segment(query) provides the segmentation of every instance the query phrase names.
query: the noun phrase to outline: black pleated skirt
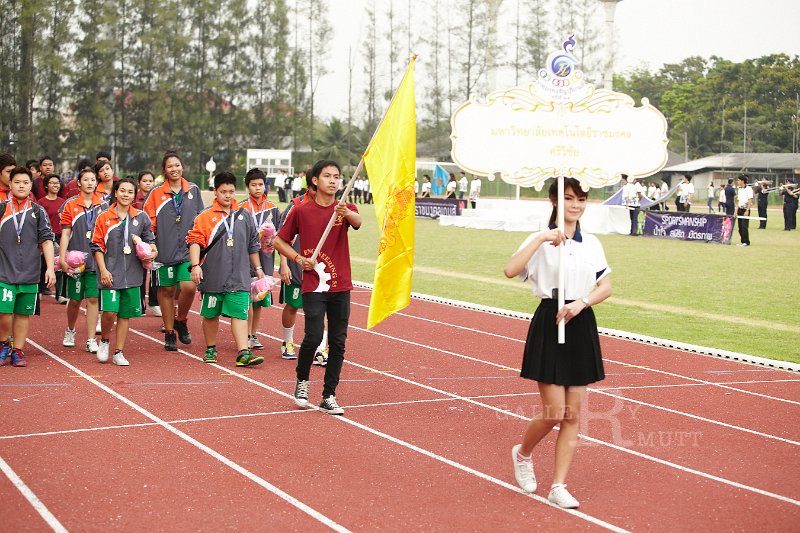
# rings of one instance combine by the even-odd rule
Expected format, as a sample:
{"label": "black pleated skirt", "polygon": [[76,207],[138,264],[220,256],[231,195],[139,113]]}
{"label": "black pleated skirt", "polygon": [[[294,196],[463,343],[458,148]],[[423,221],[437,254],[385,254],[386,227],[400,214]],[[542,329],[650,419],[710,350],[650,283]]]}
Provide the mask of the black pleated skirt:
{"label": "black pleated skirt", "polygon": [[591,307],[585,309],[566,324],[565,331],[565,344],[558,344],[556,317],[559,303],[554,299],[543,299],[532,319],[527,338],[522,362],[521,377],[534,380],[538,382],[566,386],[582,386],[599,381],[605,378],[596,320]]}

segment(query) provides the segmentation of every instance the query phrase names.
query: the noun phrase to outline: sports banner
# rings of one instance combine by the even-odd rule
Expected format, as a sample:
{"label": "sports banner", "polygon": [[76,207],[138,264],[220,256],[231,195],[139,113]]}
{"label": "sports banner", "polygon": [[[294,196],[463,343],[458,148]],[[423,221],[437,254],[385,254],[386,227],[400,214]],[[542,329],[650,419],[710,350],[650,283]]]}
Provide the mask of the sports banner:
{"label": "sports banner", "polygon": [[460,216],[462,213],[462,203],[455,199],[427,198],[421,198],[417,197],[415,205],[415,216],[436,219],[443,215],[452,216]]}
{"label": "sports banner", "polygon": [[725,244],[730,244],[734,222],[734,218],[730,216],[711,214],[696,214],[683,212],[643,211],[644,219],[643,235],[653,237],[692,241],[713,242]]}

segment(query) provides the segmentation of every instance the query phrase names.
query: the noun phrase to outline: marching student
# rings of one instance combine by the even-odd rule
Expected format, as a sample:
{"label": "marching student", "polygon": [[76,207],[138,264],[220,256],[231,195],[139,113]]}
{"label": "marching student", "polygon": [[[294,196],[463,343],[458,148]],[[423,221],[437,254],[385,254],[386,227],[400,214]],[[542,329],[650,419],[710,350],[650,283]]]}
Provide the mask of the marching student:
{"label": "marching student", "polygon": [[60,223],[62,228],[59,255],[59,263],[62,271],[68,273],[70,268],[66,261],[66,252],[71,251],[79,251],[87,254],[84,271],[67,277],[67,326],[62,344],[66,347],[75,347],[75,327],[79,313],[81,300],[86,300],[87,339],[85,348],[87,352],[97,353],[96,333],[99,314],[99,296],[96,271],[96,264],[89,248],[97,219],[101,213],[107,209],[108,205],[96,191],[97,181],[93,170],[85,167],[78,179],[79,194],[67,200],[61,210]]}
{"label": "marching student", "polygon": [[8,153],[0,153],[0,201],[5,202],[11,197],[10,188],[10,173],[17,165],[14,156]]}
{"label": "marching student", "polygon": [[[214,204],[198,215],[186,238],[188,246],[192,281],[197,284],[202,295],[201,314],[203,318],[203,331],[206,344],[204,359],[205,363],[216,363],[218,354],[216,346],[220,314],[230,317],[232,334],[237,348],[236,366],[253,366],[263,362],[263,357],[255,356],[248,347],[248,313],[250,301],[251,266],[258,278],[265,277],[259,254],[260,248],[258,233],[251,215],[235,201],[236,177],[228,172],[220,172],[214,176]],[[201,262],[201,248],[205,255],[205,260]]]}
{"label": "marching student", "polygon": [[150,191],[154,188],[155,182],[155,178],[152,172],[145,170],[138,172],[137,181],[137,191],[136,198],[134,202],[134,207],[140,210],[142,209],[146,198]]}
{"label": "marching student", "polygon": [[[67,199],[60,196],[62,188],[60,177],[55,174],[49,174],[43,177],[43,180],[46,191],[46,195],[38,199],[38,203],[44,208],[49,218],[50,224],[55,236],[55,242],[60,243],[61,232],[60,217],[61,208]],[[64,273],[59,269],[56,273],[56,285],[55,298],[59,304],[63,304],[67,303],[66,292],[66,282]],[[42,292],[43,274],[46,268],[43,256],[41,269],[42,275],[42,282],[40,282],[40,292]]]}
{"label": "marching student", "polygon": [[[352,288],[348,236],[348,228],[360,229],[362,221],[355,205],[334,200],[341,176],[339,165],[335,161],[323,160],[316,163],[311,172],[311,179],[317,190],[313,200],[294,207],[279,231],[275,241],[275,248],[280,254],[301,265],[304,271],[302,282],[303,308],[305,315],[305,334],[301,346],[296,371],[297,379],[294,394],[295,404],[302,408],[307,407],[310,368],[322,337],[325,316],[327,315],[329,332],[328,339],[330,351],[325,373],[322,401],[319,407],[324,412],[339,416],[345,412],[337,403],[335,395],[344,358],[346,338],[350,312],[350,292]],[[315,261],[310,258],[330,220],[335,214],[335,222]],[[289,245],[298,235],[302,253],[298,253]]]}
{"label": "marching student", "polygon": [[[583,191],[578,180],[565,177],[564,190],[564,234],[556,227],[558,187],[556,181],[550,186],[549,195],[553,208],[548,229],[531,235],[510,258],[503,272],[508,278],[517,277],[532,282],[534,295],[542,299],[530,325],[523,356],[521,377],[537,381],[543,411],[529,422],[521,443],[512,448],[512,459],[517,483],[526,492],[534,492],[537,487],[531,454],[539,442],[559,423],[560,428],[556,443],[554,476],[548,500],[561,508],[577,508],[580,504],[566,489],[565,481],[576,446],[580,412],[588,384],[605,379],[596,321],[591,307],[605,300],[611,293],[610,269],[598,238],[581,231],[579,221],[586,208],[587,192]],[[558,310],[557,288],[558,284],[559,246],[566,247],[565,306]],[[557,325],[563,319],[566,323],[566,344],[558,344]]]}
{"label": "marching student", "polygon": [[783,198],[784,231],[796,230],[796,216],[798,208],[798,202],[800,198],[800,191],[794,178],[787,178],[786,183],[780,187],[780,194]]}
{"label": "marching student", "polygon": [[[246,202],[240,205],[251,214],[257,232],[266,221],[271,221],[277,230],[280,226],[280,211],[275,204],[267,200],[268,188],[264,172],[257,168],[253,168],[246,173],[245,181],[249,196]],[[272,302],[270,293],[261,301],[251,303],[248,331],[248,344],[250,349],[262,349],[263,345],[258,338],[258,330],[262,308],[270,307]],[[273,276],[274,271],[274,249],[268,252],[260,249],[259,254],[262,271],[265,275]],[[250,275],[256,275],[255,270]]]}
{"label": "marching student", "polygon": [[764,220],[759,220],[759,225],[758,229],[766,229],[767,221],[767,211],[769,200],[770,191],[768,186],[769,182],[765,177],[757,183],[758,188],[757,191],[757,203],[758,217]]}
{"label": "marching student", "polygon": [[[160,317],[162,314],[158,302],[158,291],[157,276],[147,269],[145,279],[141,287],[141,297],[142,313],[149,307],[154,316]],[[151,171],[143,170],[138,173],[137,180],[137,190],[136,199],[133,205],[136,209],[142,210],[146,197],[153,188],[155,183],[155,178]]]}
{"label": "marching student", "polygon": [[[164,264],[157,270],[158,299],[165,329],[165,350],[177,352],[177,339],[187,345],[191,343],[191,336],[188,329],[187,317],[196,292],[196,287],[189,272],[189,251],[186,246],[186,238],[197,216],[204,208],[199,188],[183,178],[183,167],[181,157],[176,152],[167,152],[162,159],[162,170],[165,177],[163,184],[153,189],[145,201],[143,209],[151,219],[152,229],[156,236],[156,242],[159,252],[159,263]],[[179,287],[177,317],[175,313],[175,296]]]}
{"label": "marching student", "polygon": [[100,158],[94,166],[94,172],[98,180],[96,192],[101,195],[103,201],[107,202],[109,201],[114,182],[114,173],[110,161]]}
{"label": "marching student", "polygon": [[750,246],[749,233],[749,219],[738,218],[745,216],[750,216],[750,212],[752,205],[753,195],[753,189],[747,185],[748,175],[740,175],[737,179],[738,190],[737,191],[737,213],[738,229],[741,241],[739,246]]}
{"label": "marching student", "polygon": [[97,353],[98,362],[105,363],[109,359],[110,333],[116,319],[115,350],[112,359],[113,364],[120,366],[129,366],[123,352],[129,328],[129,319],[142,316],[140,288],[145,277],[145,270],[136,254],[137,239],[150,244],[154,252],[144,260],[152,260],[156,258],[155,238],[151,230],[150,219],[144,212],[132,207],[136,193],[136,184],[132,178],[123,178],[114,183],[111,193],[111,206],[98,217],[93,234],[91,249],[94,255],[99,276],[102,309],[101,338]]}
{"label": "marching student", "polygon": [[[10,173],[10,184],[11,198],[0,203],[0,367],[9,364],[16,367],[28,366],[24,354],[29,326],[29,316],[35,313],[40,275],[39,261],[30,260],[42,251],[46,264],[44,278],[46,286],[52,290],[55,284],[53,234],[46,211],[30,198],[33,181],[30,171],[23,167],[15,167]],[[13,345],[10,338],[13,334]]]}

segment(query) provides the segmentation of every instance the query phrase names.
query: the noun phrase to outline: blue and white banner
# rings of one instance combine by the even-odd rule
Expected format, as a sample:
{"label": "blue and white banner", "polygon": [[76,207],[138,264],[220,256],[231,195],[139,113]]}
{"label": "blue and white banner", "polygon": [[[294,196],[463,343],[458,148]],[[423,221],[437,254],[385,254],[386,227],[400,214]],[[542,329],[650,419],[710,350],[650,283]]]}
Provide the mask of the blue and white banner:
{"label": "blue and white banner", "polygon": [[462,213],[462,203],[456,199],[426,198],[416,198],[415,203],[415,216],[436,219],[443,215],[452,216],[460,216]]}
{"label": "blue and white banner", "polygon": [[730,244],[734,221],[732,216],[712,214],[696,214],[684,212],[667,212],[650,210],[641,212],[645,217],[643,232],[644,236],[694,241],[713,242],[725,244]]}

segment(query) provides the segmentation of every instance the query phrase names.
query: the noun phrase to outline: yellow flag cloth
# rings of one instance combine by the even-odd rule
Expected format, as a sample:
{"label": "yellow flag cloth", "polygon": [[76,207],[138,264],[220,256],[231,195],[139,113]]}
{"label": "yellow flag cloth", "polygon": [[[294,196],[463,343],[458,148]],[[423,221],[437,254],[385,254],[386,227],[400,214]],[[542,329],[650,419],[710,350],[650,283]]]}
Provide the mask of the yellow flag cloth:
{"label": "yellow flag cloth", "polygon": [[415,201],[414,188],[416,164],[416,124],[413,61],[412,59],[382,122],[363,156],[371,187],[380,234],[374,284],[368,315],[368,330],[409,304],[412,283],[415,227]]}

